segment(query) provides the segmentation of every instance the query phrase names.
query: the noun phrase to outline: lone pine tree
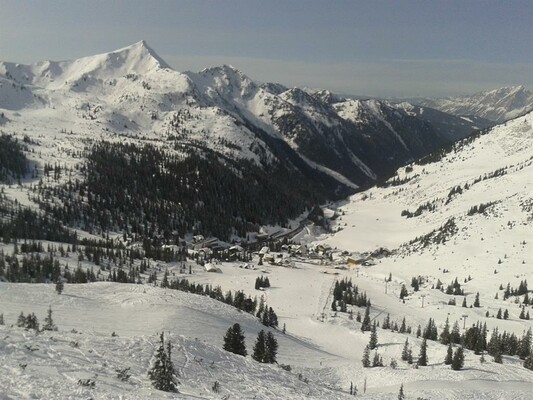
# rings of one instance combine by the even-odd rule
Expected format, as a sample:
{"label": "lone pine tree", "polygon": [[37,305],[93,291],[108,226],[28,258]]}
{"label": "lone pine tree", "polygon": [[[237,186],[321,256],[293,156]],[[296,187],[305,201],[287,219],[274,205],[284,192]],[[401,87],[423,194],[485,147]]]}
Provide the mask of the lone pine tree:
{"label": "lone pine tree", "polygon": [[398,400],[404,400],[405,398],[404,390],[403,388],[403,384],[401,384],[401,385],[398,396]]}
{"label": "lone pine tree", "polygon": [[155,359],[151,368],[148,373],[154,387],[159,390],[169,392],[177,392],[177,387],[176,372],[171,357],[172,344],[168,341],[165,346],[164,334],[162,332],[160,338],[160,343],[157,351],[155,355]]}
{"label": "lone pine tree", "polygon": [[235,323],[232,327],[228,328],[228,329],[224,338],[224,342],[223,349],[230,352],[244,356],[248,355],[247,354],[245,342],[245,337],[243,332],[239,324]]}
{"label": "lone pine tree", "polygon": [[369,348],[372,350],[376,348],[378,344],[378,337],[376,327],[376,323],[375,320],[372,326],[370,339],[369,344]]}
{"label": "lone pine tree", "polygon": [[402,361],[406,361],[410,363],[412,363],[412,352],[410,347],[409,344],[408,338],[406,338],[402,352],[401,357]]}
{"label": "lone pine tree", "polygon": [[57,329],[56,325],[54,323],[52,316],[52,311],[51,306],[50,306],[47,313],[47,317],[44,320],[44,324],[42,328],[44,330],[52,331],[56,331]]}
{"label": "lone pine tree", "polygon": [[58,278],[56,282],[55,289],[58,294],[61,294],[63,292],[64,288],[64,284],[60,277]]}
{"label": "lone pine tree", "polygon": [[368,305],[365,310],[365,314],[362,322],[361,329],[363,332],[367,331],[371,329],[369,311],[370,311],[370,307]]}

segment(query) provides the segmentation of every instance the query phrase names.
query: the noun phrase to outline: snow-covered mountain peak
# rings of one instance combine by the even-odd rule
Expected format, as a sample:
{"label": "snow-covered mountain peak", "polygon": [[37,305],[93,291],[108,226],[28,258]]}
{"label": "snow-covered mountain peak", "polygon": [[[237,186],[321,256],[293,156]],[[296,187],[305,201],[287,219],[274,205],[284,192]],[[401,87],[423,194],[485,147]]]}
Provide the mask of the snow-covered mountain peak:
{"label": "snow-covered mountain peak", "polygon": [[229,95],[234,98],[239,97],[248,97],[254,94],[258,88],[254,81],[238,69],[231,65],[225,64],[221,66],[206,68],[197,74],[191,74],[191,78],[202,86],[214,89],[220,94],[225,95]]}
{"label": "snow-covered mountain peak", "polygon": [[471,115],[491,120],[497,122],[502,122],[514,118],[527,112],[533,109],[533,92],[521,85],[517,85],[479,92],[469,96],[462,96],[433,99],[417,99],[415,103],[424,106],[438,109],[445,112],[461,116],[467,116]]}
{"label": "snow-covered mountain peak", "polygon": [[322,102],[328,104],[332,104],[338,102],[346,100],[328,90],[322,89],[319,90],[313,90],[308,92],[314,97],[318,99]]}
{"label": "snow-covered mountain peak", "polygon": [[93,56],[85,57],[71,61],[59,62],[59,68],[65,72],[61,76],[67,80],[74,80],[80,77],[86,77],[90,76],[96,78],[105,79],[118,78],[130,74],[147,75],[153,72],[163,69],[170,69],[169,65],[150,48],[143,40],[132,45],[114,51]]}
{"label": "snow-covered mountain peak", "polygon": [[125,59],[127,59],[133,62],[136,58],[139,62],[143,61],[145,68],[147,65],[145,64],[152,64],[149,66],[155,67],[172,69],[147,43],[146,41],[142,40],[134,44],[115,51],[110,54],[123,54]]}
{"label": "snow-covered mountain peak", "polygon": [[272,94],[277,95],[278,95],[284,92],[289,89],[287,87],[278,83],[268,82],[260,85],[261,88],[265,91]]}
{"label": "snow-covered mountain peak", "polygon": [[67,61],[44,61],[29,65],[14,64],[4,63],[0,70],[2,72],[16,81],[33,84],[39,86],[45,87],[52,83],[66,83],[89,78],[108,79],[117,78],[129,74],[145,75],[161,69],[170,69],[169,65],[148,46],[145,41],[140,41],[132,45],[114,51]]}
{"label": "snow-covered mountain peak", "polygon": [[319,109],[323,111],[325,110],[325,104],[320,97],[315,97],[306,91],[306,90],[295,87],[286,91],[279,96],[291,104],[306,108],[312,108]]}

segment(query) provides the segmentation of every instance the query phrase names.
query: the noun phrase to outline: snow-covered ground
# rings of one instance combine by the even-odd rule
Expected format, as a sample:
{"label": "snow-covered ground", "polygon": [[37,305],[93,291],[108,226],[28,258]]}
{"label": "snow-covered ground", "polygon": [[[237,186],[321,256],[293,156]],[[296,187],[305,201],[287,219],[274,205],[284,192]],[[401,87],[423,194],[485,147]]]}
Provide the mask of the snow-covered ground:
{"label": "snow-covered ground", "polygon": [[[64,294],[56,295],[53,285],[0,283],[0,310],[8,324],[0,328],[1,364],[0,384],[3,398],[80,398],[93,391],[98,398],[141,398],[166,395],[152,390],[146,374],[159,331],[168,332],[176,346],[176,363],[182,374],[180,387],[185,394],[202,398],[218,398],[226,393],[236,398],[342,398],[354,382],[362,398],[383,399],[394,397],[402,383],[411,398],[452,399],[499,399],[506,398],[529,399],[533,386],[533,372],[523,368],[518,357],[504,357],[504,364],[496,364],[489,355],[483,365],[474,353],[467,351],[464,371],[453,371],[443,363],[446,347],[429,341],[429,366],[416,369],[399,360],[407,336],[417,357],[421,341],[414,336],[378,329],[379,351],[386,367],[364,369],[360,361],[370,333],[362,333],[358,322],[330,309],[332,288],[336,279],[349,278],[372,300],[371,317],[381,323],[387,314],[398,324],[404,317],[414,331],[434,317],[440,332],[446,319],[463,327],[478,322],[520,335],[533,324],[518,318],[520,308],[513,298],[503,300],[500,284],[516,287],[522,279],[533,282],[532,251],[532,114],[499,127],[437,163],[400,170],[398,178],[415,177],[403,185],[372,189],[333,206],[341,216],[333,221],[337,233],[314,238],[317,243],[328,244],[340,250],[366,253],[382,246],[398,251],[390,257],[374,259],[369,265],[336,270],[328,261],[302,259],[294,263],[295,268],[265,265],[254,270],[241,268],[239,263],[221,263],[221,273],[206,273],[197,265],[187,278],[195,282],[219,285],[225,290],[241,290],[264,299],[277,312],[281,329],[285,324],[287,333],[275,332],[280,344],[278,362],[292,366],[292,373],[223,352],[221,339],[229,326],[238,321],[244,328],[249,352],[262,325],[254,317],[208,298],[150,286],[106,283],[67,285]],[[12,326],[20,312],[35,312],[42,320],[51,305],[59,332],[37,335]],[[441,226],[453,216],[458,230],[443,244],[421,247],[401,245]],[[446,305],[451,296],[430,288],[440,279],[445,286],[457,277],[465,289],[468,306],[472,304],[476,293],[480,293],[481,308],[462,308],[460,295],[455,306]],[[426,279],[419,292],[411,293],[404,302],[399,299],[400,286],[419,274]],[[420,204],[437,199],[434,210],[412,218],[401,217],[402,209],[415,210]],[[130,367],[133,375],[129,383],[119,382],[113,370]],[[272,286],[262,291],[253,289],[256,277],[267,274]],[[472,206],[495,201],[485,214],[466,215]],[[77,386],[77,380],[92,378],[97,382],[94,390]],[[475,182],[477,178],[504,167],[507,174]],[[468,183],[469,187],[446,202],[451,188]],[[499,308],[510,310],[509,321],[493,318]],[[216,379],[221,383],[221,395],[209,391]],[[393,358],[399,363],[395,370],[388,365]],[[392,282],[384,284],[390,273]]]}
{"label": "snow-covered ground", "polygon": [[[343,249],[357,257],[383,247],[395,252],[389,257],[369,259],[367,265],[334,269],[335,264],[308,258],[295,260],[293,268],[265,265],[253,270],[241,268],[239,263],[221,263],[221,273],[207,273],[195,264],[188,280],[222,286],[222,290],[240,290],[263,299],[279,314],[280,330],[273,330],[279,342],[278,363],[291,365],[291,372],[222,351],[222,339],[226,330],[237,321],[243,327],[249,354],[262,326],[255,317],[208,298],[153,286],[104,283],[68,285],[60,296],[51,284],[20,284],[0,282],[0,306],[6,325],[0,327],[0,399],[120,398],[125,399],[173,398],[152,388],[146,375],[157,344],[158,332],[165,331],[175,346],[174,361],[180,373],[179,398],[335,399],[347,397],[350,383],[356,384],[361,399],[394,399],[402,383],[409,399],[532,399],[533,372],[523,368],[517,357],[504,357],[504,364],[495,364],[490,356],[483,365],[477,356],[467,350],[464,370],[455,372],[443,363],[447,347],[429,341],[429,366],[416,369],[400,360],[403,344],[408,337],[416,359],[421,342],[414,334],[400,334],[378,328],[379,351],[386,367],[364,369],[360,362],[369,337],[348,314],[330,311],[334,281],[347,277],[372,299],[371,317],[381,323],[387,314],[398,324],[404,318],[414,331],[433,317],[440,331],[446,319],[463,327],[479,322],[520,335],[533,324],[518,318],[520,308],[513,297],[504,301],[499,284],[516,287],[524,278],[533,284],[533,113],[500,126],[435,163],[400,169],[397,177],[407,183],[370,190],[328,207],[327,215],[340,215],[332,222],[335,233],[317,235],[318,230],[306,228],[297,238],[338,249],[333,258],[340,261]],[[132,140],[143,132],[147,138],[161,138],[174,115],[210,93],[192,93],[189,76],[171,71],[141,43],[126,50],[97,57],[88,64],[50,63],[27,68],[3,64],[18,81],[35,85],[35,96],[27,96],[27,89],[12,88],[3,101],[9,129],[36,142],[29,157],[41,167],[46,161],[73,167],[88,139]],[[253,138],[216,107],[196,107],[181,125],[199,135],[221,135],[248,148]],[[36,334],[13,326],[20,312],[35,312],[42,322],[50,305],[59,331]],[[464,286],[468,307],[480,293],[481,308],[461,307],[462,296],[457,296],[457,306],[447,305],[452,297],[432,288],[439,279],[445,287],[456,278]],[[453,217],[457,230],[441,244],[407,243],[440,228]],[[20,186],[1,186],[9,198],[31,206],[27,186],[33,183],[30,178]],[[398,295],[403,284],[410,290],[411,277],[425,277],[421,289],[401,301]],[[65,85],[76,94],[64,108],[78,110],[75,116],[58,112]],[[121,64],[121,58],[142,60],[146,82],[129,74],[139,66]],[[253,289],[256,277],[267,274],[272,286],[262,291]],[[428,201],[431,207],[412,219],[401,215],[404,210],[412,212]],[[157,85],[174,88],[174,92],[163,91],[168,101],[149,93]],[[116,370],[130,368],[131,377],[126,383],[117,378]],[[483,213],[468,214],[471,207],[493,202]],[[251,84],[230,95],[245,101]],[[154,109],[169,118],[153,120],[144,110]],[[509,310],[509,320],[493,318],[500,308]],[[95,388],[78,386],[79,379],[94,379]],[[106,86],[123,85],[119,99]],[[222,386],[219,394],[210,389],[216,380]],[[449,196],[450,191],[460,185],[463,192]],[[244,150],[240,156],[255,158],[255,153]],[[92,100],[84,103],[89,86]],[[393,358],[399,363],[396,369],[389,366]],[[157,71],[157,79],[149,80],[151,72]],[[111,63],[113,72],[101,67]],[[177,272],[177,266],[169,265],[170,272]],[[8,253],[13,246],[0,245]]]}

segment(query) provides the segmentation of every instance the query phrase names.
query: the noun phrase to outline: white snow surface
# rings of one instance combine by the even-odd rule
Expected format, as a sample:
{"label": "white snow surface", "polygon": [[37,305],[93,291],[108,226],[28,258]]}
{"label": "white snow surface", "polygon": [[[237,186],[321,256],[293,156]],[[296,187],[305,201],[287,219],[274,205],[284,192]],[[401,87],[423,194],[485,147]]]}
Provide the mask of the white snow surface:
{"label": "white snow surface", "polygon": [[[416,357],[421,341],[414,336],[378,329],[379,349],[386,367],[362,369],[361,356],[370,337],[347,314],[330,312],[332,288],[336,279],[349,278],[372,300],[371,317],[381,322],[388,313],[398,323],[404,317],[413,330],[434,318],[440,331],[446,319],[467,326],[478,321],[521,335],[532,323],[518,318],[520,307],[511,299],[503,300],[500,284],[516,287],[523,278],[533,283],[533,113],[529,113],[494,129],[436,163],[399,169],[398,178],[410,180],[402,185],[373,189],[327,207],[341,215],[333,221],[334,234],[314,235],[315,231],[307,228],[304,240],[335,247],[334,262],[294,258],[295,268],[265,265],[254,270],[240,268],[239,263],[221,263],[221,274],[208,273],[193,264],[193,275],[183,275],[194,282],[220,285],[223,290],[242,290],[253,296],[262,296],[278,315],[281,329],[274,331],[279,343],[278,362],[291,365],[291,372],[222,351],[222,338],[227,328],[237,321],[244,329],[249,354],[258,331],[264,328],[255,317],[205,297],[146,285],[100,283],[80,285],[67,284],[63,294],[57,295],[52,284],[21,284],[0,282],[0,310],[7,324],[0,327],[0,399],[120,399],[177,398],[339,399],[347,397],[351,381],[358,387],[360,399],[395,399],[402,383],[409,398],[446,399],[532,399],[533,372],[523,368],[517,357],[504,357],[504,364],[496,364],[489,355],[483,365],[471,351],[466,351],[465,370],[453,371],[443,363],[447,347],[429,341],[429,366],[416,369],[399,360],[405,338],[409,339]],[[1,128],[38,141],[39,151],[29,157],[40,165],[47,162],[70,166],[80,161],[75,157],[87,140],[140,140],[140,136],[159,140],[176,131],[172,121],[179,115],[179,129],[190,130],[193,139],[203,139],[217,150],[257,160],[251,145],[262,146],[247,129],[235,123],[238,113],[229,115],[210,99],[208,88],[216,87],[243,112],[251,112],[276,135],[269,112],[274,101],[284,106],[274,108],[278,114],[290,109],[294,97],[274,95],[228,67],[199,73],[208,82],[207,73],[217,85],[202,86],[189,75],[170,70],[143,41],[119,51],[72,62],[44,63],[28,66],[0,62],[0,107],[10,122]],[[160,331],[164,331],[174,345],[174,362],[180,373],[179,394],[168,394],[152,389],[147,374]],[[469,275],[472,279],[463,285],[469,306],[479,291],[482,308],[465,308],[446,304],[451,297],[431,288],[439,278],[445,286],[457,277],[461,284]],[[41,322],[51,305],[59,331],[37,334],[13,326],[19,313],[36,312]],[[444,244],[425,247],[404,244],[439,227],[453,216],[459,231]],[[382,247],[397,251],[390,257],[373,259],[373,265],[348,268],[339,252],[347,250],[356,258]],[[427,282],[402,303],[398,297],[401,286],[420,274]],[[2,186],[7,196],[29,205],[27,181],[21,186]],[[411,219],[401,216],[402,210],[414,211],[429,200],[437,207]],[[344,103],[340,117],[356,119],[361,103]],[[267,274],[273,287],[261,291],[253,289],[256,277]],[[471,207],[494,201],[485,214],[466,215]],[[129,383],[116,378],[116,369],[132,368]],[[242,152],[216,143],[219,137],[241,146]],[[447,200],[451,188],[469,183],[469,188]],[[510,320],[493,318],[499,308],[510,310]],[[78,386],[78,379],[95,379],[95,389]],[[502,167],[507,174],[475,182]],[[238,77],[245,83],[230,90],[227,85]],[[215,380],[221,383],[221,393],[210,391]],[[398,369],[388,367],[392,358],[398,360]],[[165,265],[179,277],[177,265]],[[391,273],[392,281],[386,286],[383,282]],[[354,313],[365,311],[354,306]],[[288,332],[280,333],[284,323]],[[0,245],[7,252],[12,247]]]}

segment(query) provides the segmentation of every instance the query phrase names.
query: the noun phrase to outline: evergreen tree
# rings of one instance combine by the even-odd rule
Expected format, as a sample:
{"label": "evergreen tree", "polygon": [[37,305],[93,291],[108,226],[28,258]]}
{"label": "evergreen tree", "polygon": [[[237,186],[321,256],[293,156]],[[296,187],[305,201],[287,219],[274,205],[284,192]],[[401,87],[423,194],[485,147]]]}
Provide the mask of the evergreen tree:
{"label": "evergreen tree", "polygon": [[276,363],[276,360],[278,348],[278,343],[271,331],[266,334],[265,345],[265,349],[266,351],[264,361],[266,363]]}
{"label": "evergreen tree", "polygon": [[462,346],[457,348],[455,352],[452,360],[451,367],[454,370],[460,370],[463,368],[464,364],[464,351],[462,347]]}
{"label": "evergreen tree", "polygon": [[160,339],[160,344],[155,355],[155,359],[151,368],[148,373],[154,387],[159,390],[169,392],[177,392],[177,387],[176,372],[171,357],[171,353],[172,347],[170,342],[167,342],[165,347],[164,334],[161,332]]}
{"label": "evergreen tree", "polygon": [[378,367],[383,366],[383,362],[376,349],[374,355],[372,363],[372,367]]}
{"label": "evergreen tree", "polygon": [[402,361],[407,361],[409,360],[410,348],[408,338],[406,338],[402,352],[402,353],[401,357]]}
{"label": "evergreen tree", "polygon": [[5,324],[4,320],[4,316],[2,312],[0,315],[0,325],[4,325]]}
{"label": "evergreen tree", "polygon": [[411,282],[411,286],[415,292],[419,290],[419,278],[415,277],[413,277]]}
{"label": "evergreen tree", "polygon": [[479,292],[477,292],[475,298],[473,305],[474,307],[479,308],[480,306]]}
{"label": "evergreen tree", "polygon": [[399,333],[405,333],[406,331],[406,321],[405,316],[402,320],[402,321],[401,325],[399,329]]}
{"label": "evergreen tree", "polygon": [[427,352],[427,340],[424,338],[422,342],[418,359],[418,365],[421,366],[427,366],[428,361]]}
{"label": "evergreen tree", "polygon": [[252,358],[257,361],[263,363],[266,356],[266,339],[264,330],[261,330],[258,334],[256,341],[256,342],[253,349]]}
{"label": "evergreen tree", "polygon": [[533,342],[532,333],[532,331],[530,327],[521,340],[520,343],[518,351],[518,355],[520,359],[524,360],[531,355],[531,350]]}
{"label": "evergreen tree", "polygon": [[165,269],[165,273],[164,274],[163,279],[160,286],[162,287],[160,288],[167,288],[169,287],[169,283],[168,276],[169,276],[168,269]]}
{"label": "evergreen tree", "polygon": [[52,316],[52,311],[51,306],[50,306],[47,313],[47,316],[44,320],[43,330],[53,331],[57,330],[57,328],[53,321]]}
{"label": "evergreen tree", "polygon": [[440,338],[440,342],[445,345],[449,344],[451,341],[451,337],[449,325],[449,318],[447,317],[443,331],[441,333]]}
{"label": "evergreen tree", "polygon": [[405,284],[403,284],[401,289],[399,297],[401,298],[399,299],[404,299],[407,295],[408,297],[408,292],[406,288]]}
{"label": "evergreen tree", "polygon": [[436,325],[433,319],[431,317],[428,321],[428,324],[423,333],[423,338],[431,340],[437,340],[438,338],[438,333]]}
{"label": "evergreen tree", "polygon": [[370,307],[368,305],[365,310],[365,314],[362,322],[361,329],[363,332],[367,331],[371,329],[369,311],[370,311]]}
{"label": "evergreen tree", "polygon": [[363,353],[362,364],[364,368],[366,368],[370,367],[370,350],[368,346],[366,346]]}
{"label": "evergreen tree", "polygon": [[405,396],[403,386],[403,384],[401,384],[401,385],[398,396],[398,400],[405,400]]}
{"label": "evergreen tree", "polygon": [[382,328],[385,329],[390,329],[390,314],[388,313],[382,324]]}
{"label": "evergreen tree", "polygon": [[533,355],[529,355],[524,361],[523,366],[528,369],[533,371]]}
{"label": "evergreen tree", "polygon": [[223,349],[230,352],[244,356],[248,355],[247,354],[245,343],[245,337],[239,324],[235,323],[232,327],[228,328],[228,329],[224,338],[224,342]]}
{"label": "evergreen tree", "polygon": [[456,323],[454,323],[450,337],[451,342],[455,344],[459,344],[461,341],[461,337],[459,325],[457,321],[454,322]]}
{"label": "evergreen tree", "polygon": [[26,319],[22,311],[18,317],[17,322],[17,327],[24,327],[26,324]]}
{"label": "evergreen tree", "polygon": [[370,334],[369,348],[372,350],[376,348],[378,344],[378,337],[376,327],[376,322],[374,321],[373,325],[372,323],[371,336]]}
{"label": "evergreen tree", "polygon": [[25,323],[24,327],[27,329],[32,329],[36,331],[39,331],[39,323],[37,318],[35,314],[33,313],[29,314],[28,314],[25,319]]}
{"label": "evergreen tree", "polygon": [[503,316],[503,319],[506,320],[509,318],[509,314],[508,309],[505,309]]}
{"label": "evergreen tree", "polygon": [[64,284],[60,277],[56,280],[55,288],[56,292],[60,295],[63,292],[64,288]]}
{"label": "evergreen tree", "polygon": [[446,357],[444,361],[444,364],[447,365],[451,365],[453,360],[453,348],[451,342],[448,345]]}

